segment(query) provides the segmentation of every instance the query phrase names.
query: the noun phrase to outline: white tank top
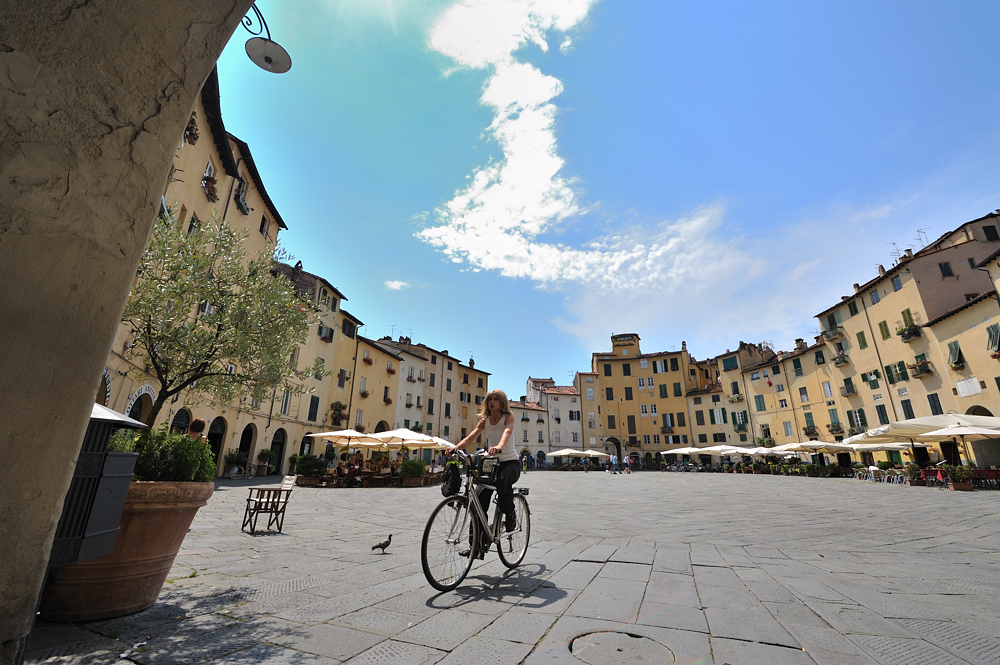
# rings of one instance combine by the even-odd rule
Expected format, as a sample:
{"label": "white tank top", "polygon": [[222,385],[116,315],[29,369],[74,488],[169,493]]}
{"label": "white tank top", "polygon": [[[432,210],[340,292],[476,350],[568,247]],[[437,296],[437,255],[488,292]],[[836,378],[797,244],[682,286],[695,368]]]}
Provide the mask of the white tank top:
{"label": "white tank top", "polygon": [[[486,449],[499,444],[505,428],[506,413],[496,425],[492,425],[488,416],[485,417]],[[512,430],[507,442],[501,450],[498,456],[500,461],[518,461],[518,455]]]}

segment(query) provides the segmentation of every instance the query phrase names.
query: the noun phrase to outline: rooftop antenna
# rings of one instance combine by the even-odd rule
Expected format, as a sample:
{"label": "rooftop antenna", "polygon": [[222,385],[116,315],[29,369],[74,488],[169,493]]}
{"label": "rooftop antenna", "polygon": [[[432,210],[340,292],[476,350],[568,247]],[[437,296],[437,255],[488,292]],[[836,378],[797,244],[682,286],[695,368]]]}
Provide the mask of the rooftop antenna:
{"label": "rooftop antenna", "polygon": [[390,329],[390,338],[394,338],[394,331],[398,324],[391,324]]}
{"label": "rooftop antenna", "polygon": [[917,240],[920,244],[922,248],[926,247],[929,242],[929,238],[927,235],[926,230],[931,227],[925,227],[927,228],[917,229],[918,236]]}
{"label": "rooftop antenna", "polygon": [[897,262],[900,257],[901,253],[898,247],[895,242],[889,242],[888,245],[892,245],[894,249],[890,254]]}

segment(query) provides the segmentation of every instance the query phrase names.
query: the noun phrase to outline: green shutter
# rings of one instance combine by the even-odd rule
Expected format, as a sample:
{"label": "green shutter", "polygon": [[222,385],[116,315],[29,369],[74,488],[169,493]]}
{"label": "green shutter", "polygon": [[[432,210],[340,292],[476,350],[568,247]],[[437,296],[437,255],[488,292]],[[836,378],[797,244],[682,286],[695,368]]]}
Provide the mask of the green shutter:
{"label": "green shutter", "polygon": [[[715,409],[713,408],[714,409],[709,409],[709,414],[710,424],[716,424],[715,413]],[[998,383],[998,386],[1000,386],[1000,378],[997,379]],[[724,414],[724,409],[723,412]]]}
{"label": "green shutter", "polygon": [[1000,345],[1000,324],[992,324],[987,328],[988,336],[988,349],[992,351],[996,351]]}
{"label": "green shutter", "polygon": [[866,349],[868,345],[867,344],[866,337],[864,331],[859,331],[856,336],[857,338],[859,349]]}
{"label": "green shutter", "polygon": [[764,397],[763,395],[756,395],[755,398],[756,411],[763,411],[766,409]]}
{"label": "green shutter", "polygon": [[902,317],[904,325],[908,327],[914,326],[914,320],[910,309],[908,308],[901,312]]}
{"label": "green shutter", "polygon": [[893,370],[891,365],[884,367],[887,383],[891,385],[895,384],[895,379]]}
{"label": "green shutter", "polygon": [[948,361],[949,365],[956,364],[959,360],[961,352],[959,343],[957,341],[953,341],[948,343],[949,354]]}
{"label": "green shutter", "polygon": [[660,384],[659,387],[659,394],[660,398],[666,398],[668,397],[667,388],[666,384]]}
{"label": "green shutter", "polygon": [[861,407],[857,411],[857,415],[859,423],[862,428],[867,429],[868,427],[864,411]]}
{"label": "green shutter", "polygon": [[807,427],[815,427],[813,416],[812,412],[805,412],[804,416]]}
{"label": "green shutter", "polygon": [[901,381],[902,380],[908,380],[907,368],[904,361],[900,361],[897,365]]}
{"label": "green shutter", "polygon": [[829,412],[830,420],[831,424],[839,424],[839,418],[838,413],[836,409],[830,409]]}

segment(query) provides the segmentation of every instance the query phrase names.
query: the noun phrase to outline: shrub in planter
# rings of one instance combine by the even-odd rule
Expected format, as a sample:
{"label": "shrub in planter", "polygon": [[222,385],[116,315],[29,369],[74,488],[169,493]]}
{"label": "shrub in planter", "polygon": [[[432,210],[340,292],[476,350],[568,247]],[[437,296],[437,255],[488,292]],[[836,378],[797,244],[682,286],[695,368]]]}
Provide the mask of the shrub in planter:
{"label": "shrub in planter", "polygon": [[895,466],[892,462],[886,461],[877,461],[877,467],[881,470],[886,470],[891,469]]}
{"label": "shrub in planter", "polygon": [[130,614],[151,607],[158,596],[195,514],[211,495],[216,465],[210,447],[188,436],[170,434],[165,426],[155,430],[144,432],[135,444],[138,456],[113,552],[84,562],[51,569],[40,608],[42,618],[58,621],[92,621]]}
{"label": "shrub in planter", "polygon": [[805,465],[804,469],[807,476],[814,477],[818,477],[819,473],[819,466],[815,464],[809,464]]}
{"label": "shrub in planter", "polygon": [[420,478],[424,476],[426,472],[426,463],[421,459],[407,459],[402,462],[400,473],[402,478]]}
{"label": "shrub in planter", "polygon": [[325,461],[320,459],[314,455],[306,455],[298,457],[295,468],[296,474],[308,477],[323,477],[327,469],[327,465]]}

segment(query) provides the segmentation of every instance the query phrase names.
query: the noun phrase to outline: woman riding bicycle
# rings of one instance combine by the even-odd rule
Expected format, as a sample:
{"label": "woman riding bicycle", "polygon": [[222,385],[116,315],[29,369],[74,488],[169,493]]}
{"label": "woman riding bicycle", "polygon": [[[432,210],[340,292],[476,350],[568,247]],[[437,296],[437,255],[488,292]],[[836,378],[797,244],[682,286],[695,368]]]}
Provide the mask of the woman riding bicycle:
{"label": "woman riding bicycle", "polygon": [[[507,531],[513,531],[516,527],[513,498],[513,485],[520,477],[520,464],[513,436],[514,416],[510,410],[507,396],[502,390],[496,389],[489,392],[478,414],[479,422],[469,435],[446,453],[450,455],[456,450],[464,449],[485,431],[488,454],[498,456],[500,462],[497,486],[498,513],[505,515]],[[483,488],[478,493],[479,501],[484,508],[488,508],[492,493],[491,489]],[[484,558],[485,550],[477,553],[478,558]]]}

